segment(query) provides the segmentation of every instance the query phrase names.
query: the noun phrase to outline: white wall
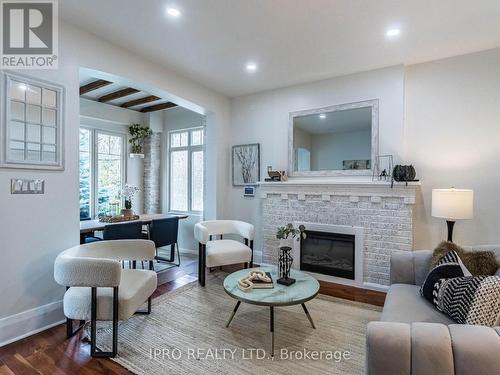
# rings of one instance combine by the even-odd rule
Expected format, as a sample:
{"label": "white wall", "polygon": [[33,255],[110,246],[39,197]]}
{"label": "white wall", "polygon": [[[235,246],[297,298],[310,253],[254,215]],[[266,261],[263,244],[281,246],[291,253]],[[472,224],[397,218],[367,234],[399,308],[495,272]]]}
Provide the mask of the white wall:
{"label": "white wall", "polygon": [[125,160],[126,165],[125,178],[125,183],[139,187],[141,190],[134,196],[132,209],[136,212],[143,213],[143,174],[144,166],[143,159],[139,158],[130,158],[129,153],[130,149],[128,141],[130,137],[128,130],[129,125],[133,123],[139,123],[144,126],[148,126],[151,121],[150,119],[155,112],[147,114],[132,110],[90,100],[81,98],[80,101],[80,123],[82,126],[110,131],[126,135],[127,142]]}
{"label": "white wall", "polygon": [[[163,111],[163,118],[164,124],[162,142],[162,213],[168,213],[169,202],[168,167],[168,131],[204,126],[205,122],[204,116],[181,107],[177,107]],[[189,214],[189,218],[180,221],[179,228],[179,247],[185,251],[198,251],[198,245],[194,238],[194,225],[198,222],[203,220],[203,215]],[[212,197],[206,194],[205,202],[209,201]],[[205,176],[210,173],[205,173]]]}
{"label": "white wall", "polygon": [[446,225],[444,220],[431,217],[431,189],[452,187],[474,189],[475,197],[474,220],[456,222],[454,240],[460,244],[471,244],[500,243],[500,204],[498,200],[500,185],[500,48],[478,53],[456,57],[408,67],[406,71],[405,99],[406,115],[405,148],[405,159],[413,163],[422,182],[420,201],[418,205],[415,226],[415,248],[434,248],[437,243],[446,236]]}
{"label": "white wall", "polygon": [[[402,150],[403,130],[403,108],[404,70],[402,66],[388,68],[284,88],[236,98],[232,99],[231,130],[225,152],[229,154],[231,146],[236,144],[261,143],[261,180],[265,178],[266,168],[270,165],[276,170],[288,170],[288,133],[290,112],[379,98],[380,153],[393,154],[397,162],[400,158]],[[243,189],[239,187],[232,187],[230,182],[227,186],[225,217],[244,220],[255,224],[258,228],[260,224],[259,201],[257,197],[253,198],[243,197]],[[256,252],[261,251],[261,242],[256,238]],[[231,169],[229,165],[226,174],[231,175]]]}
{"label": "white wall", "polygon": [[[2,300],[0,307],[0,345],[19,337],[56,323],[62,319],[61,299],[65,289],[53,281],[53,265],[56,255],[63,250],[79,243],[78,194],[78,129],[80,121],[79,114],[79,68],[83,67],[115,74],[132,82],[141,82],[145,90],[159,96],[169,93],[176,102],[207,114],[207,158],[213,169],[207,179],[207,193],[211,197],[206,213],[210,217],[215,217],[222,209],[222,202],[218,199],[218,192],[224,191],[229,179],[226,174],[229,167],[227,154],[221,144],[226,144],[225,139],[230,113],[229,100],[221,95],[126,50],[105,42],[99,38],[63,23],[59,23],[60,53],[59,69],[52,71],[25,71],[26,74],[63,84],[66,89],[65,170],[61,172],[44,172],[4,169],[0,169],[0,216],[1,222],[0,231],[2,264],[7,265],[0,276],[0,293]],[[10,195],[10,178],[40,178],[46,180],[46,191],[44,195]]]}

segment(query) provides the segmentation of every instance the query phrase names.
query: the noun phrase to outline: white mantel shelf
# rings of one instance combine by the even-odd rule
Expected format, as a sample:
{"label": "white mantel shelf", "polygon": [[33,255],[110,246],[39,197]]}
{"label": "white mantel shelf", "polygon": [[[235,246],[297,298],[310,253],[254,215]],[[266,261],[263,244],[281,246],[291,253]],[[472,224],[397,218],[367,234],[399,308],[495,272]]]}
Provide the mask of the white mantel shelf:
{"label": "white mantel shelf", "polygon": [[[292,186],[334,186],[336,185],[345,187],[345,186],[368,187],[391,187],[391,181],[377,181],[355,180],[334,180],[312,179],[290,179],[286,181],[279,182],[275,181],[263,181],[257,182],[257,185],[269,187]],[[394,188],[417,188],[422,184],[418,181],[414,182],[412,181],[407,184],[403,182],[394,182]]]}

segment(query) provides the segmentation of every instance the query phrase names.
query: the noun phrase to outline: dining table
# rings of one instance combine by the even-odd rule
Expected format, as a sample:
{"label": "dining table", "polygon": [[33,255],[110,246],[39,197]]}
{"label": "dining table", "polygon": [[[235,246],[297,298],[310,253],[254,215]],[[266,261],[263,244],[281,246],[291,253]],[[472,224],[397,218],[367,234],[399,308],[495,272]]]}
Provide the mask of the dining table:
{"label": "dining table", "polygon": [[88,220],[84,220],[80,221],[80,244],[85,243],[85,237],[89,236],[93,236],[94,232],[104,230],[105,226],[110,225],[114,225],[122,223],[127,223],[131,222],[142,221],[143,225],[149,225],[153,220],[158,219],[169,218],[167,217],[177,216],[180,220],[187,219],[189,216],[185,214],[140,214],[138,220],[131,220],[119,222],[115,222],[111,223],[99,221],[99,219]]}

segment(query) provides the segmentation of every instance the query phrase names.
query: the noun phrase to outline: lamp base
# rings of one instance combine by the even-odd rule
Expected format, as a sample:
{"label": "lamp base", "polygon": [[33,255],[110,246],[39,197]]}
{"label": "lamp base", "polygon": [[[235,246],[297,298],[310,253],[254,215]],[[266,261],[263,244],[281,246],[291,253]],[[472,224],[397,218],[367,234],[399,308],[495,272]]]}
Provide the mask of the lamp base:
{"label": "lamp base", "polygon": [[447,224],[448,232],[448,236],[447,241],[452,242],[453,242],[452,238],[453,234],[453,232],[455,221],[451,221],[447,220],[446,222]]}

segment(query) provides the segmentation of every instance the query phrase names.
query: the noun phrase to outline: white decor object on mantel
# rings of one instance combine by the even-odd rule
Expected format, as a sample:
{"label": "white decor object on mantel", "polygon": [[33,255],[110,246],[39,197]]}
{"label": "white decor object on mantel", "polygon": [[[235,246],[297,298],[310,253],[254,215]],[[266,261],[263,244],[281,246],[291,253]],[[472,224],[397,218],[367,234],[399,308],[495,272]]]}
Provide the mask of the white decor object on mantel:
{"label": "white decor object on mantel", "polygon": [[[421,182],[411,182],[407,185],[395,185],[392,189],[390,182],[339,178],[335,180],[317,179],[291,179],[286,182],[259,182],[262,218],[261,233],[262,243],[262,263],[277,264],[279,242],[275,237],[275,228],[288,222],[295,223],[310,223],[363,228],[364,237],[363,250],[362,287],[372,289],[385,289],[389,284],[390,255],[394,251],[411,251],[413,246],[413,212],[416,194]],[[324,195],[329,195],[331,200],[323,200]],[[286,205],[282,199],[283,194],[287,196]]]}

